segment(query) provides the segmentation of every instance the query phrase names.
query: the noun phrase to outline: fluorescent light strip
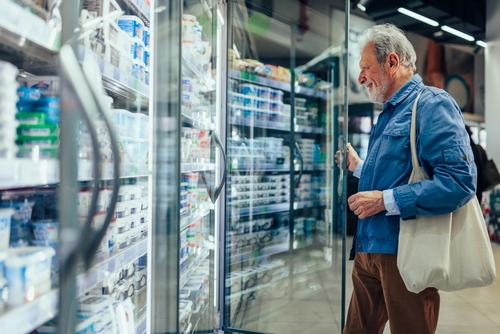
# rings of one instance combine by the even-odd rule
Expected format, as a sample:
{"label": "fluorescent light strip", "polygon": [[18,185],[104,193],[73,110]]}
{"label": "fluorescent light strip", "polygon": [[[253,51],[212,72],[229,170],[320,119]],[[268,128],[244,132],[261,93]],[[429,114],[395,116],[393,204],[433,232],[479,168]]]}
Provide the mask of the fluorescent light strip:
{"label": "fluorescent light strip", "polygon": [[445,25],[441,26],[441,28],[442,30],[459,37],[468,41],[474,41],[475,39],[475,38],[471,36],[457,30]]}
{"label": "fluorescent light strip", "polygon": [[398,12],[408,16],[425,23],[435,27],[439,26],[439,23],[426,17],[414,12],[404,8],[400,7],[399,9],[398,7]]}
{"label": "fluorescent light strip", "polygon": [[487,46],[487,44],[483,41],[480,40],[476,41],[476,44],[484,48],[488,47]]}
{"label": "fluorescent light strip", "polygon": [[365,12],[366,11],[366,7],[359,3],[358,2],[357,6],[361,11]]}

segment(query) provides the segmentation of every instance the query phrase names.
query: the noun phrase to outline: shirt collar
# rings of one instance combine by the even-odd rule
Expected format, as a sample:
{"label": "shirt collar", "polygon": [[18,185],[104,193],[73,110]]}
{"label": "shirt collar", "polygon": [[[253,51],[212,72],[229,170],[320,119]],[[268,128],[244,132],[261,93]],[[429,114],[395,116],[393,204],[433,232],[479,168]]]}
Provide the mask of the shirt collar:
{"label": "shirt collar", "polygon": [[399,104],[402,101],[418,86],[423,86],[422,79],[419,74],[414,74],[404,85],[397,90],[395,94],[393,94],[386,104],[389,103],[393,105]]}

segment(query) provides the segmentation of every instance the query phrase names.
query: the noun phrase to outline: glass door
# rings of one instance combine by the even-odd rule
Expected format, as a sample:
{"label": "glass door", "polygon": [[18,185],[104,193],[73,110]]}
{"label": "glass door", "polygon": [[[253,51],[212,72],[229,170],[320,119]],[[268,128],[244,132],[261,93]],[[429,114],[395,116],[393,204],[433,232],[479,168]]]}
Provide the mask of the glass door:
{"label": "glass door", "polygon": [[179,322],[178,333],[206,333],[213,332],[214,324],[214,314],[213,310],[214,296],[215,222],[216,212],[215,205],[225,181],[224,152],[219,135],[218,119],[221,115],[218,105],[217,84],[219,67],[218,52],[218,35],[219,15],[216,1],[194,1],[184,0],[181,21],[181,66],[180,151],[180,211],[179,293],[178,302]]}
{"label": "glass door", "polygon": [[[304,30],[291,20],[265,7],[247,6],[231,1],[228,5],[229,34],[228,45],[227,147],[229,167],[226,191],[224,272],[224,305],[222,309],[224,330],[232,332],[314,333],[336,330],[341,333],[344,305],[344,270],[345,174],[334,162],[334,153],[345,146],[346,114],[342,76],[344,47],[341,42]],[[331,26],[329,17],[308,9],[318,19]],[[289,5],[300,5],[291,1]]]}

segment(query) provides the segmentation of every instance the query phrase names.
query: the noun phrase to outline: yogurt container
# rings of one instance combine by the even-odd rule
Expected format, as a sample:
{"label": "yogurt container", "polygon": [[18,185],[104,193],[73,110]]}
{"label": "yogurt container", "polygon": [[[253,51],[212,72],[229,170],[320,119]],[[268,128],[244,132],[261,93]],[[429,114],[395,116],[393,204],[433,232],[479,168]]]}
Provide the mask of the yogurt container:
{"label": "yogurt container", "polygon": [[31,199],[21,197],[15,197],[6,200],[2,199],[1,208],[12,208],[14,211],[11,219],[10,226],[10,243],[12,247],[17,241],[24,241],[26,245],[30,238],[31,229],[29,225],[31,221],[32,211],[35,202]]}
{"label": "yogurt container", "polygon": [[33,233],[35,240],[45,240],[56,241],[58,238],[58,232],[59,224],[56,220],[48,219],[46,220],[42,220],[31,222],[32,230],[33,228]]}
{"label": "yogurt container", "polygon": [[50,247],[23,247],[9,250],[9,257],[4,261],[5,269],[5,274],[9,288],[9,292],[7,302],[8,305],[20,305],[26,302],[32,301],[41,295],[49,291],[51,287],[51,282],[50,278],[51,272],[51,261],[56,252]]}
{"label": "yogurt container", "polygon": [[117,23],[120,28],[127,33],[130,37],[135,38],[136,37],[142,41],[143,37],[144,26],[144,22],[138,17],[133,15],[125,15],[118,18]]}

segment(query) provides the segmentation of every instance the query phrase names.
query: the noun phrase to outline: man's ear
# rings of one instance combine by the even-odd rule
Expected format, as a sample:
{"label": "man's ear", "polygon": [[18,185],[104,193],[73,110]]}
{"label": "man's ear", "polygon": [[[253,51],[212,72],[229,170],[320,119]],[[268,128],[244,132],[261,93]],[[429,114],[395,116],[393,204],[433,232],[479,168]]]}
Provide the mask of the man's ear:
{"label": "man's ear", "polygon": [[388,57],[389,70],[394,71],[399,67],[399,57],[394,53],[390,53]]}

